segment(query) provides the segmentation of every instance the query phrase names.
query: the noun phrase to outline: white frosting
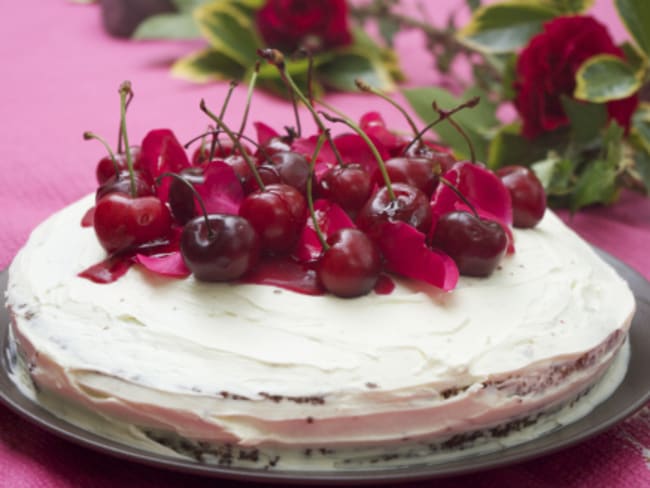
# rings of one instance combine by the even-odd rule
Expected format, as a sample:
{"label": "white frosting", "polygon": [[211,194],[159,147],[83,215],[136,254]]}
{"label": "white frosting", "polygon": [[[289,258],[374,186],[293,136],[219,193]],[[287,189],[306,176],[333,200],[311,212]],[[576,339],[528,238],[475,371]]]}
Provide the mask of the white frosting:
{"label": "white frosting", "polygon": [[[38,384],[103,413],[137,423],[174,430],[184,436],[254,445],[263,444],[334,445],[396,441],[401,439],[443,436],[492,426],[559,403],[588,386],[604,372],[624,338],[634,310],[634,297],[624,281],[550,211],[534,230],[514,230],[517,252],[505,258],[500,269],[487,279],[462,278],[454,292],[444,293],[420,284],[401,281],[391,295],[370,295],[350,300],[327,296],[314,297],[262,285],[203,284],[191,279],[163,279],[135,267],[115,283],[102,285],[77,277],[77,273],[105,257],[92,229],[79,226],[82,215],[93,204],[92,195],[52,216],[36,229],[11,266],[7,301],[15,316],[14,331]],[[567,378],[537,393],[514,393],[521,384],[507,377],[524,377],[529,385],[543,383],[554,366],[552,378]],[[591,352],[595,360],[567,377],[566,370],[580,357]],[[446,400],[441,393],[454,387],[464,390]]]}

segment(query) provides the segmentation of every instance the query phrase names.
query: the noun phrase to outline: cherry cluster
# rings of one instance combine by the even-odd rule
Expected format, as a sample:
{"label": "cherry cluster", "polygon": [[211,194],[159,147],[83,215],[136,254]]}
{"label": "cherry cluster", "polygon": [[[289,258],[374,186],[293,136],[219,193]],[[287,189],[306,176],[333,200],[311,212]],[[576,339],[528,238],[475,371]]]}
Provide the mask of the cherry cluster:
{"label": "cherry cluster", "polygon": [[[476,105],[476,99],[447,112],[434,106],[439,118],[420,132],[409,117],[414,133],[410,138],[389,130],[378,112],[365,113],[358,124],[329,106],[322,111],[295,86],[278,51],[264,50],[260,56],[278,68],[296,100],[307,106],[319,128],[318,134],[303,138],[299,129],[288,128],[284,135],[257,121],[257,141],[243,136],[244,120],[236,133],[224,121],[227,98],[218,116],[202,101],[200,108],[215,125],[184,148],[169,129],[150,130],[139,147],[129,145],[126,127],[126,110],[133,93],[127,81],[120,86],[121,116],[118,148],[114,154],[106,142],[90,132],[85,137],[101,140],[109,154],[98,162],[96,173],[99,185],[94,208],[84,217],[84,224],[93,226],[99,242],[109,254],[106,260],[83,271],[80,275],[98,282],[115,281],[135,262],[158,274],[180,278],[193,274],[197,280],[274,284],[306,293],[331,293],[344,298],[391,290],[389,272],[428,283],[447,291],[455,287],[459,274],[488,277],[507,253],[515,250],[510,226],[533,227],[541,220],[546,206],[543,188],[533,172],[523,167],[505,167],[496,174],[475,161],[457,161],[448,149],[422,136],[431,125],[447,121],[455,125],[453,113]],[[344,124],[352,131],[333,137],[324,121]],[[186,148],[200,140],[200,145],[189,158]],[[375,90],[360,83],[365,92]]]}

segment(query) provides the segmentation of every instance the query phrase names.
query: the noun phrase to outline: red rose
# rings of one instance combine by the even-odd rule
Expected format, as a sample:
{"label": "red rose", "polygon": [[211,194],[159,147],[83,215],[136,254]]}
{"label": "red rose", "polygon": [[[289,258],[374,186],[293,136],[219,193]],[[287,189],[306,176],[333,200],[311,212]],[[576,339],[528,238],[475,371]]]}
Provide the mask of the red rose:
{"label": "red rose", "polygon": [[310,0],[268,0],[257,14],[257,27],[263,39],[268,46],[290,52],[304,46],[316,51],[351,44],[352,38],[347,21],[348,8],[345,0],[314,1]]}
{"label": "red rose", "polygon": [[[516,94],[515,105],[523,121],[523,134],[530,139],[544,132],[551,131],[568,123],[568,119],[563,109],[560,97],[562,94],[572,96],[576,85],[575,74],[583,62],[596,54],[608,54],[623,58],[624,54],[613,42],[606,28],[592,17],[585,16],[557,17],[544,25],[544,31],[531,39],[527,47],[521,52],[516,67],[517,79],[515,83]],[[608,102],[607,107],[609,118],[615,120],[624,127],[628,128],[631,116],[638,103],[638,96],[634,95],[624,99]]]}

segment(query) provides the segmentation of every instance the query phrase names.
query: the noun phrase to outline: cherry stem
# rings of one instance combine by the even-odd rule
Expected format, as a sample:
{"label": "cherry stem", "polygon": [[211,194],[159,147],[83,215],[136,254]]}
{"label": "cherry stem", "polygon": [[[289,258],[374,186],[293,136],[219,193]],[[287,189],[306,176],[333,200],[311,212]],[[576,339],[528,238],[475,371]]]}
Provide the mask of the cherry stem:
{"label": "cherry stem", "polygon": [[345,165],[340,154],[333,141],[329,132],[311,103],[304,95],[296,84],[287,70],[282,53],[274,49],[258,49],[258,55],[265,59],[277,68],[293,92],[309,110],[320,132],[325,134],[339,165],[343,166]]}
{"label": "cherry stem", "polygon": [[361,137],[368,146],[376,160],[379,169],[386,187],[390,200],[395,201],[396,197],[392,187],[392,183],[386,169],[385,164],[375,145],[361,128],[350,119],[336,109],[336,113],[341,116],[340,118],[332,116],[324,112],[320,112],[321,115],[331,122],[339,122],[343,123],[349,127]]}
{"label": "cherry stem", "polygon": [[316,233],[323,249],[323,251],[327,251],[329,248],[321,228],[318,222],[314,207],[313,194],[313,182],[315,162],[322,147],[327,137],[325,133],[321,133],[318,138],[310,164],[310,170],[306,185],[306,192],[307,202],[310,214],[314,227]]}
{"label": "cherry stem", "polygon": [[[454,127],[458,127],[456,123],[449,117],[462,109],[475,107],[480,102],[480,97],[475,97],[448,111],[440,109],[435,101],[432,104],[434,110],[438,113],[439,117],[435,120],[424,127],[404,149],[402,154],[406,154],[408,150],[413,144],[421,139],[427,131],[431,129],[436,125],[446,119],[448,119],[452,125],[455,124]],[[473,145],[469,141],[464,131],[459,128],[462,136],[468,141],[472,155],[474,155]],[[474,156],[473,157],[473,163],[474,161]]]}
{"label": "cherry stem", "polygon": [[[120,123],[120,128],[118,132],[118,142],[117,149],[118,153],[122,153],[123,152],[122,141],[123,136],[123,132],[121,124]],[[125,111],[129,109],[128,108],[133,98],[133,92],[131,91],[128,96],[125,103]]]}
{"label": "cherry stem", "polygon": [[[268,152],[256,141],[242,133],[234,133],[237,137],[246,141],[253,145],[262,153],[266,160],[270,159]],[[216,129],[211,129],[206,132],[195,137],[186,143],[184,146],[185,149],[188,149],[190,145],[199,140],[209,135],[217,136],[223,131]],[[219,140],[216,144],[220,145]]]}
{"label": "cherry stem", "polygon": [[265,191],[266,188],[258,172],[256,167],[242,146],[239,140],[236,136],[222,120],[222,119],[210,111],[207,107],[204,99],[201,99],[200,104],[200,109],[216,122],[218,126],[226,132],[233,142],[246,162],[254,177],[261,191]]}
{"label": "cherry stem", "polygon": [[387,95],[381,91],[371,86],[368,83],[358,78],[354,80],[356,85],[361,91],[375,95],[381,98],[390,104],[398,110],[404,117],[411,128],[413,134],[416,138],[419,132],[416,125],[413,120],[410,116],[401,105]]}
{"label": "cherry stem", "polygon": [[[470,152],[470,159],[473,164],[477,163],[476,162],[476,156],[474,147],[469,137],[466,132],[451,116],[454,111],[446,111],[440,108],[434,100],[432,103],[432,108],[437,111],[439,115],[443,120],[446,119],[449,123],[456,131],[460,133],[465,140],[468,145]],[[480,99],[479,97],[475,97],[468,102],[473,102],[473,105],[469,105],[472,107],[477,105]]]}
{"label": "cherry stem", "polygon": [[134,199],[137,195],[136,184],[133,163],[126,127],[126,115],[127,99],[133,97],[133,93],[130,81],[124,81],[120,86],[119,90],[121,105],[120,125],[123,138],[126,149],[126,156],[128,172],[129,172],[131,195]]}
{"label": "cherry stem", "polygon": [[93,139],[97,140],[102,143],[105,148],[109,154],[111,160],[115,171],[116,175],[118,175],[120,170],[115,156],[108,143],[104,139],[97,135],[91,132],[87,131],[83,133],[84,140],[89,140]]}
{"label": "cherry stem", "polygon": [[[259,74],[260,64],[259,59],[255,64],[254,70],[249,83],[246,102],[244,114],[242,120],[239,131],[239,134],[243,133],[245,128],[248,117],[253,94],[256,83]],[[219,117],[223,118],[223,114]]]}
{"label": "cherry stem", "polygon": [[214,237],[215,233],[210,224],[208,217],[208,213],[202,198],[200,194],[192,184],[192,183],[187,180],[180,175],[176,173],[169,172],[165,172],[158,176],[156,180],[156,184],[160,184],[161,179],[165,177],[171,177],[179,181],[189,188],[192,192],[198,203],[201,209],[205,222],[208,233],[208,238]]}
{"label": "cherry stem", "polygon": [[441,176],[440,175],[439,180],[449,188],[468,206],[476,218],[481,219],[475,207],[467,198],[452,182]]}

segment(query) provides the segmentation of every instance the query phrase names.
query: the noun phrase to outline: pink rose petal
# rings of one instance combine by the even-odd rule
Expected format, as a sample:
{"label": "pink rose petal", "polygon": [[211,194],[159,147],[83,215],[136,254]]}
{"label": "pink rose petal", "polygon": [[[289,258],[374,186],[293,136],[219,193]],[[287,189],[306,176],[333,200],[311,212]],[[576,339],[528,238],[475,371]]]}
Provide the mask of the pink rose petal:
{"label": "pink rose petal", "polygon": [[95,208],[94,206],[90,208],[89,208],[83,216],[81,222],[81,227],[92,227],[94,224],[94,218]]}
{"label": "pink rose petal", "polygon": [[[354,134],[344,134],[335,138],[334,142],[341,155],[342,158],[345,163],[354,163],[359,164],[367,171],[372,174],[377,167],[377,161],[370,148],[361,136]],[[378,140],[369,135],[369,137],[376,147],[380,156],[384,160],[388,159],[390,156],[383,144]]]}
{"label": "pink rose petal", "polygon": [[186,266],[180,251],[176,251],[171,253],[162,255],[147,255],[138,253],[134,256],[133,260],[148,270],[156,274],[169,277],[181,278],[185,278],[191,274],[190,270]]}
{"label": "pink rose petal", "polygon": [[106,284],[114,282],[124,275],[129,270],[133,263],[130,258],[122,256],[111,256],[100,262],[93,265],[79,273],[78,276],[99,284]]}
{"label": "pink rose petal", "polygon": [[385,122],[381,115],[377,112],[367,112],[360,118],[360,128],[372,139],[378,141],[387,150],[391,157],[399,155],[405,146],[409,141],[399,136],[387,129]]}
{"label": "pink rose petal", "polygon": [[311,295],[322,295],[325,293],[317,278],[316,271],[312,268],[305,264],[297,262],[288,257],[278,257],[274,258],[266,258],[260,261],[252,272],[243,277],[240,281],[244,283],[275,286],[300,293]]}
{"label": "pink rose petal", "polygon": [[[157,129],[149,132],[142,141],[141,152],[141,168],[147,178],[153,183],[162,174],[166,172],[171,172],[178,173],[183,169],[189,167],[190,163],[187,155],[183,147],[170,129]],[[171,182],[169,178],[165,178],[161,182],[157,189],[157,195],[164,201],[166,201]]]}
{"label": "pink rose petal", "polygon": [[257,121],[253,123],[257,136],[257,141],[259,145],[264,146],[268,144],[272,139],[279,136],[279,133],[274,129],[262,122]]}
{"label": "pink rose petal", "polygon": [[[232,166],[222,161],[212,161],[204,166],[204,171],[205,183],[196,186],[197,190],[204,202],[207,212],[211,214],[217,213],[234,215],[238,214],[240,205],[245,196],[242,185]],[[201,216],[201,210],[197,202],[197,214]]]}
{"label": "pink rose petal", "polygon": [[426,246],[424,234],[404,222],[388,222],[382,228],[382,236],[378,243],[386,261],[386,267],[390,271],[412,279],[422,281],[447,291],[451,290],[456,286],[459,276],[458,268],[450,257],[440,252],[432,250]]}

